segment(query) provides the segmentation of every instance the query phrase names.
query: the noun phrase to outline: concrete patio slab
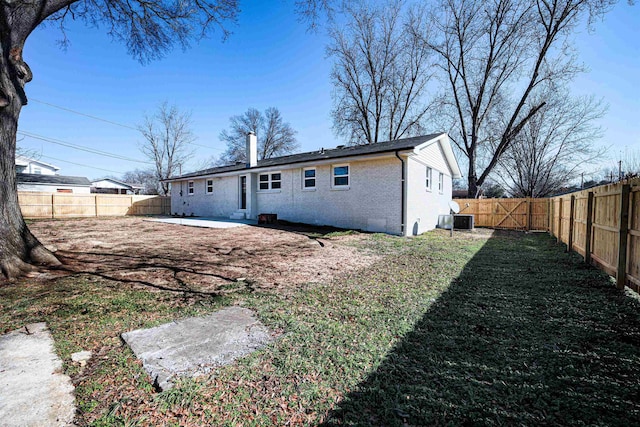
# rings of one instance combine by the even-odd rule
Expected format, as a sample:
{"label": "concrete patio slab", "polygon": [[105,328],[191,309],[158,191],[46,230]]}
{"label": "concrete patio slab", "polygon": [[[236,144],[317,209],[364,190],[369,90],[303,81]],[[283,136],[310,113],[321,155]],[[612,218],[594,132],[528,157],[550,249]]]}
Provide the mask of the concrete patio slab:
{"label": "concrete patio slab", "polygon": [[54,342],[45,323],[35,323],[11,332],[0,337],[0,424],[5,427],[67,426],[72,425],[75,413],[74,388],[69,377],[61,373],[62,363],[54,351]]}
{"label": "concrete patio slab", "polygon": [[153,218],[147,219],[147,221],[168,223],[188,226],[210,228],[230,228],[239,227],[247,225],[256,225],[258,221],[252,220],[234,220],[226,218]]}
{"label": "concrete patio slab", "polygon": [[269,330],[258,321],[251,310],[235,306],[226,308],[207,316],[184,319],[152,328],[136,330],[122,334],[123,339],[141,361],[157,387],[163,390],[171,388],[175,380],[181,376],[193,377],[207,373],[216,367],[227,364],[260,348],[272,341],[273,337]]}

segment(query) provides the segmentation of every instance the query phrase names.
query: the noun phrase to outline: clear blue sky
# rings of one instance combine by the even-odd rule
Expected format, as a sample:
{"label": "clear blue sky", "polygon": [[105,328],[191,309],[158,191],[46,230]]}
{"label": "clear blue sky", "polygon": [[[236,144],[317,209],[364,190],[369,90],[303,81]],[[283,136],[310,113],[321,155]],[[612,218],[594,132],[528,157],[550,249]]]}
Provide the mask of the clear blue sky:
{"label": "clear blue sky", "polygon": [[[261,110],[271,106],[279,108],[283,116],[297,131],[302,152],[340,144],[331,130],[331,62],[325,55],[326,38],[324,32],[310,33],[293,11],[293,1],[244,2],[238,23],[231,28],[234,33],[223,43],[218,32],[183,52],[180,48],[168,53],[164,59],[142,66],[128,55],[124,45],[111,41],[104,28],[90,28],[76,22],[68,27],[68,34],[71,44],[65,52],[55,44],[61,35],[55,27],[37,29],[26,43],[24,57],[34,73],[34,80],[26,86],[27,94],[32,100],[22,111],[19,130],[144,161],[137,145],[143,140],[137,131],[67,112],[41,103],[53,104],[132,127],[142,122],[145,113],[152,114],[161,101],[166,100],[191,113],[197,143],[211,148],[196,147],[196,159],[184,169],[192,169],[202,160],[221,153],[225,148],[218,138],[219,133],[228,126],[230,116],[242,113],[252,106]],[[596,23],[593,34],[583,30],[576,38],[579,58],[592,70],[572,84],[576,94],[593,94],[604,99],[610,106],[608,114],[600,124],[607,129],[601,144],[608,147],[611,158],[601,161],[610,167],[626,149],[640,148],[640,6],[630,7],[623,1],[600,22]],[[136,168],[145,168],[145,164],[104,157],[19,135],[19,145],[42,155],[41,160],[60,166],[60,174],[97,178],[107,175],[117,175]]]}

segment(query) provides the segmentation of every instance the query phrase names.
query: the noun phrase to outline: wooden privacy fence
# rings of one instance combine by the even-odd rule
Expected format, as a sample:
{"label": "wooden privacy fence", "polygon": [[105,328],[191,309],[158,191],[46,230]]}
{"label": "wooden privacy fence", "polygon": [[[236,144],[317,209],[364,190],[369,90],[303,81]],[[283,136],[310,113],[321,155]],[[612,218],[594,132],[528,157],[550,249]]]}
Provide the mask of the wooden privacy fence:
{"label": "wooden privacy fence", "polygon": [[567,244],[567,248],[581,254],[587,263],[598,267],[616,278],[618,288],[623,289],[625,285],[638,292],[640,291],[640,178],[627,182],[612,184],[557,197],[551,199],[550,232],[560,242]]}
{"label": "wooden privacy fence", "polygon": [[512,199],[458,199],[454,200],[460,205],[460,214],[474,214],[474,226],[498,229],[533,230],[538,231],[548,231],[549,227],[549,209],[550,199],[516,198]]}
{"label": "wooden privacy fence", "polygon": [[568,249],[576,252],[583,256],[586,262],[599,268],[616,278],[617,286],[621,289],[627,286],[640,293],[640,178],[627,182],[611,184],[548,199],[457,199],[462,214],[473,214],[475,226],[502,229],[547,231],[557,238],[558,243],[565,243]]}
{"label": "wooden privacy fence", "polygon": [[169,215],[171,207],[170,197],[133,195],[87,194],[45,193],[35,192],[18,192],[18,198],[23,216],[30,219],[45,218],[97,217],[102,216],[149,215]]}

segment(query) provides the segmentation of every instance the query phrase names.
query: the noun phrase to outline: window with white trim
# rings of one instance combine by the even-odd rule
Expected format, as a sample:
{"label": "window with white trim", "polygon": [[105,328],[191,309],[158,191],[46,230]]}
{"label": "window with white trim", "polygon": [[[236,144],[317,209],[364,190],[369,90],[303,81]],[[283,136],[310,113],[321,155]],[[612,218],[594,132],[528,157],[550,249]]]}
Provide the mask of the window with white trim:
{"label": "window with white trim", "polygon": [[308,190],[315,189],[316,187],[316,168],[304,168],[303,171],[303,189]]}
{"label": "window with white trim", "polygon": [[426,189],[429,191],[433,190],[432,189],[432,168],[430,167],[426,167]]}
{"label": "window with white trim", "polygon": [[213,179],[209,179],[207,180],[206,181],[206,194],[213,194]]}
{"label": "window with white trim", "polygon": [[261,174],[259,176],[259,190],[265,191],[270,190],[277,190],[281,189],[281,182],[282,180],[280,172],[273,172],[275,173]]}
{"label": "window with white trim", "polygon": [[348,188],[350,184],[350,167],[347,163],[342,165],[336,165],[332,166],[332,188]]}
{"label": "window with white trim", "polygon": [[194,181],[188,181],[188,195],[193,195],[194,193]]}
{"label": "window with white trim", "polygon": [[439,173],[438,182],[438,190],[442,195],[444,188],[444,175],[443,173]]}

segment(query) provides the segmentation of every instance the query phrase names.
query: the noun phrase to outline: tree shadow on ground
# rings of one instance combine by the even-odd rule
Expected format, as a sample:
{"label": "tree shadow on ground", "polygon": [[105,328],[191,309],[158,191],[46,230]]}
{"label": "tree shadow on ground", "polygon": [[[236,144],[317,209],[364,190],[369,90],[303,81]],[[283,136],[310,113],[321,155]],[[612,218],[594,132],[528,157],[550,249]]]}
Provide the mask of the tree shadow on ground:
{"label": "tree shadow on ground", "polygon": [[329,414],[324,425],[637,425],[640,415],[640,305],[637,299],[615,289],[609,277],[585,264],[574,254],[568,255],[547,236],[517,235],[496,233],[474,257],[459,276],[376,369]]}
{"label": "tree shadow on ground", "polygon": [[[141,286],[162,291],[209,296],[219,296],[224,293],[219,290],[219,286],[211,290],[200,290],[183,278],[186,276],[197,277],[201,280],[210,278],[219,282],[231,284],[236,283],[240,287],[251,289],[251,282],[247,281],[239,282],[233,278],[205,270],[214,266],[225,265],[221,262],[215,263],[211,262],[207,263],[197,260],[174,260],[170,257],[111,253],[106,251],[96,252],[59,251],[58,256],[64,263],[57,268],[74,276],[93,276],[111,281]],[[82,259],[92,259],[94,263],[87,263],[77,262]],[[162,284],[152,282],[160,276]],[[94,260],[99,260],[100,264],[97,268]],[[154,278],[149,272],[156,273]]]}
{"label": "tree shadow on ground", "polygon": [[329,237],[336,234],[367,233],[367,231],[341,228],[332,226],[320,225],[316,225],[292,222],[284,220],[277,220],[276,222],[256,225],[258,227],[284,231],[304,236],[316,242],[322,247],[326,245],[319,239]]}

